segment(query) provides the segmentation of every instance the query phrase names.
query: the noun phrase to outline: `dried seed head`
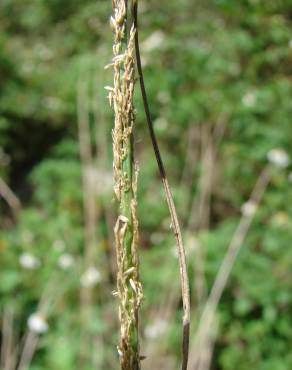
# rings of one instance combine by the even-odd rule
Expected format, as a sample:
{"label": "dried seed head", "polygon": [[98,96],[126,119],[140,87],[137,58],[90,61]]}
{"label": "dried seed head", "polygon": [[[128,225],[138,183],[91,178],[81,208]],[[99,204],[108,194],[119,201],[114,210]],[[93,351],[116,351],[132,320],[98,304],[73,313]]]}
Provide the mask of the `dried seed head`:
{"label": "dried seed head", "polygon": [[[133,368],[133,363],[139,363],[139,358],[137,337],[138,325],[137,321],[138,311],[142,297],[142,286],[138,279],[138,230],[136,193],[137,183],[137,169],[132,159],[133,155],[131,145],[135,115],[135,111],[133,102],[135,79],[135,29],[134,25],[127,24],[126,0],[113,0],[113,15],[110,20],[111,28],[114,32],[113,59],[106,68],[113,66],[114,76],[113,88],[107,86],[106,88],[109,92],[109,101],[114,111],[115,120],[112,134],[113,146],[114,192],[120,205],[120,212],[114,229],[117,260],[117,290],[116,294],[119,298],[119,313],[121,340],[118,349],[122,370]],[[126,27],[130,29],[129,36],[126,35]],[[129,170],[129,160],[132,168]]]}

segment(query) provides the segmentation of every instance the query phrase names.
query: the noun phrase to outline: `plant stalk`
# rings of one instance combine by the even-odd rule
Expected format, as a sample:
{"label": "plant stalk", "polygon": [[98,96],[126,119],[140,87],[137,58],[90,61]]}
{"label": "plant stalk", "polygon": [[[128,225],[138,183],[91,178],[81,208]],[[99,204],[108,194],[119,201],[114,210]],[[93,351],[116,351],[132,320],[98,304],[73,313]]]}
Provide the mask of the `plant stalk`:
{"label": "plant stalk", "polygon": [[188,363],[189,343],[190,317],[190,300],[189,281],[188,277],[185,250],[178,218],[172,194],[159,148],[154,129],[147,96],[141,60],[139,43],[138,28],[138,0],[132,0],[132,13],[134,21],[135,31],[135,50],[137,67],[143,103],[149,132],[156,159],[162,182],[171,219],[171,224],[174,236],[175,236],[179,260],[181,286],[183,307],[184,314],[183,317],[183,328],[182,351],[182,359],[181,370],[187,370]]}
{"label": "plant stalk", "polygon": [[113,6],[114,14],[111,18],[111,25],[115,36],[113,50],[114,86],[109,93],[109,99],[115,115],[115,121],[113,133],[114,172],[115,182],[114,191],[119,204],[119,215],[115,227],[115,241],[118,267],[117,276],[117,295],[119,299],[120,343],[118,349],[122,370],[140,370],[138,323],[138,313],[142,297],[142,288],[139,278],[138,241],[137,198],[136,199],[138,170],[134,160],[133,139],[133,133],[135,117],[133,101],[135,78],[135,56],[134,52],[135,46],[135,27],[130,21],[127,10],[127,0],[113,0]]}

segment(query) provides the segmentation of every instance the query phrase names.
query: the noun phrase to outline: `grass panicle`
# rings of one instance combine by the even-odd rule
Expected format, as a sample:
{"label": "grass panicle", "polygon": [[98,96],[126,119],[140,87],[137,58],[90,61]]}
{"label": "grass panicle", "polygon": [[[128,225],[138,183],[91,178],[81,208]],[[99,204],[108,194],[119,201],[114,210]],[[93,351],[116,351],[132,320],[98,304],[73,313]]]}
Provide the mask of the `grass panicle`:
{"label": "grass panicle", "polygon": [[113,0],[113,6],[114,13],[110,21],[114,34],[113,59],[112,63],[114,71],[114,86],[109,92],[109,99],[115,115],[115,119],[113,132],[114,174],[115,180],[114,191],[119,204],[119,215],[115,227],[115,240],[118,270],[117,275],[117,295],[119,299],[120,343],[118,349],[122,370],[135,370],[140,369],[139,340],[138,329],[138,313],[142,297],[142,288],[139,277],[138,240],[137,197],[137,185],[138,169],[134,159],[133,142],[133,132],[135,117],[133,101],[135,78],[135,25],[129,23],[126,0]]}

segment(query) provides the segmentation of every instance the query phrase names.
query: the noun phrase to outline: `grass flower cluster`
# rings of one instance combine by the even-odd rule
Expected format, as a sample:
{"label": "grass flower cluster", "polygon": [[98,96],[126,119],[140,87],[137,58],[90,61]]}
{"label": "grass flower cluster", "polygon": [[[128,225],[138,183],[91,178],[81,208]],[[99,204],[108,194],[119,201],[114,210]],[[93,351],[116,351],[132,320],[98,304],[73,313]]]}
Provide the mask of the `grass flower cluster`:
{"label": "grass flower cluster", "polygon": [[122,370],[140,369],[138,326],[138,312],[142,297],[142,288],[139,280],[138,242],[137,202],[136,198],[138,169],[134,161],[133,140],[133,132],[135,117],[133,101],[135,78],[135,63],[134,48],[135,26],[129,23],[127,15],[127,2],[123,0],[113,0],[113,6],[114,14],[111,18],[111,26],[115,35],[113,50],[114,86],[109,93],[109,98],[115,114],[115,122],[113,132],[114,171],[115,183],[114,187],[116,197],[119,203],[119,214],[115,228],[115,239],[118,269],[117,278],[117,293],[119,300],[119,316],[121,332],[120,343],[118,349]]}

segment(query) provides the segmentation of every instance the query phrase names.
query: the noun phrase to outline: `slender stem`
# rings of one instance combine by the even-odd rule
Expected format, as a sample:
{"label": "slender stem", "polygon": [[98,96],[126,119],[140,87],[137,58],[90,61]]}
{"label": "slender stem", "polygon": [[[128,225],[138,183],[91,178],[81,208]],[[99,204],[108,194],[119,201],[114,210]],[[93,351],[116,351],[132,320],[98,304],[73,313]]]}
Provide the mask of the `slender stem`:
{"label": "slender stem", "polygon": [[270,167],[266,166],[261,172],[250,197],[249,202],[254,206],[254,211],[242,216],[233,236],[216,276],[210,293],[203,310],[197,331],[195,340],[196,346],[196,351],[191,352],[191,367],[194,368],[198,360],[199,361],[206,346],[206,342],[210,340],[210,336],[212,336],[215,317],[216,315],[217,308],[229,278],[232,270],[252,223],[260,203],[270,181],[271,177]]}
{"label": "slender stem", "polygon": [[14,214],[14,215],[16,219],[21,209],[21,203],[20,201],[14,193],[2,178],[0,176],[0,198],[2,197],[7,203],[10,207]]}
{"label": "slender stem", "polygon": [[[77,88],[77,116],[78,130],[79,146],[82,181],[83,209],[84,221],[84,253],[82,270],[87,271],[92,265],[95,257],[96,239],[96,228],[98,216],[98,212],[96,198],[95,180],[92,175],[95,167],[92,150],[90,131],[90,110],[88,84],[89,78],[83,73],[79,78]],[[80,292],[80,311],[82,324],[80,354],[80,367],[83,367],[90,359],[90,350],[91,336],[89,330],[92,317],[92,304],[93,294],[92,287],[82,285]]]}
{"label": "slender stem", "polygon": [[182,295],[184,313],[183,322],[182,368],[182,370],[186,370],[188,361],[189,343],[190,311],[190,301],[189,284],[184,246],[181,232],[176,210],[168,180],[156,137],[150,112],[146,90],[145,86],[139,46],[138,23],[138,0],[132,0],[132,12],[136,31],[135,36],[135,42],[136,60],[139,77],[141,92],[147,121],[149,132],[158,166],[166,197],[172,223],[173,230],[177,245],[179,258]]}

